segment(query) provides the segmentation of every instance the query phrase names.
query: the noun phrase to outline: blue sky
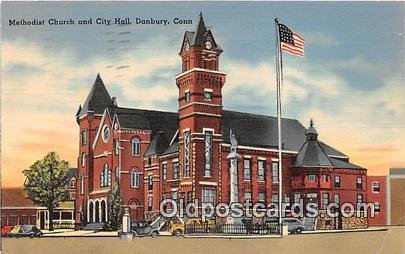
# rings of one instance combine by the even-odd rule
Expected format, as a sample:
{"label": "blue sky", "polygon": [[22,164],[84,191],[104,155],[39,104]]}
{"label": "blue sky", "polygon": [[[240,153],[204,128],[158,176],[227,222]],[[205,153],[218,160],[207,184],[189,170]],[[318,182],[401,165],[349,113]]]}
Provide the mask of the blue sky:
{"label": "blue sky", "polygon": [[[313,116],[321,138],[351,156],[354,162],[368,168],[376,174],[384,174],[389,167],[404,166],[405,108],[403,97],[404,92],[404,2],[170,2],[2,2],[2,111],[4,164],[10,167],[10,179],[18,179],[22,169],[50,149],[56,149],[74,164],[76,153],[77,133],[74,115],[79,104],[83,103],[97,73],[100,73],[111,95],[118,97],[118,103],[123,106],[177,111],[177,93],[174,78],[180,71],[180,59],[178,54],[184,30],[193,30],[199,11],[203,12],[206,25],[212,27],[215,39],[224,50],[221,59],[221,70],[229,74],[224,89],[224,108],[262,114],[275,115],[274,48],[275,39],[274,18],[278,17],[280,21],[305,38],[305,58],[300,58],[284,54],[283,116],[290,118],[298,118],[305,126]],[[101,25],[41,26],[8,26],[9,19],[69,19],[78,20],[99,17],[112,19],[116,17],[167,19],[177,18],[194,20],[192,25],[155,25],[105,26]],[[30,119],[52,119],[52,125],[39,121],[29,126],[30,134],[16,138],[17,133],[25,132],[27,119],[21,119],[21,113]],[[16,158],[17,154],[36,146],[40,141],[43,147],[26,159]],[[375,163],[374,157],[382,153],[384,158]],[[57,145],[48,141],[52,136],[58,139]]]}

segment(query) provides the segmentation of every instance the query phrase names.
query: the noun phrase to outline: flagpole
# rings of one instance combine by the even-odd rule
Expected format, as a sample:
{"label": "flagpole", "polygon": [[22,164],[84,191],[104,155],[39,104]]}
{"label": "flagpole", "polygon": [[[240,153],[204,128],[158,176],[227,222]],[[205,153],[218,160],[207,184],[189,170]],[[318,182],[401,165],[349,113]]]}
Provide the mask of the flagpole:
{"label": "flagpole", "polygon": [[277,102],[277,111],[278,133],[278,190],[278,204],[279,216],[280,234],[283,235],[282,228],[282,147],[281,124],[281,93],[282,71],[282,58],[280,38],[279,29],[278,19],[276,17],[275,21],[276,35],[276,57],[277,55],[276,64],[276,68]]}

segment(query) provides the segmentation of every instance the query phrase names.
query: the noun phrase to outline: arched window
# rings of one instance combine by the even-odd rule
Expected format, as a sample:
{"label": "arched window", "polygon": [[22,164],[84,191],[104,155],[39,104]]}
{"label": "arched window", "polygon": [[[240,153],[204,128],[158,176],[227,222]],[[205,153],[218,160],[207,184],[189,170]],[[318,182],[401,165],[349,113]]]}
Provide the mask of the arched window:
{"label": "arched window", "polygon": [[87,130],[85,129],[83,129],[81,133],[81,145],[86,145],[87,141]]}
{"label": "arched window", "polygon": [[131,172],[131,188],[139,188],[140,175],[138,169],[133,169]]}
{"label": "arched window", "polygon": [[131,144],[132,142],[132,156],[139,156],[140,154],[140,140],[137,138],[133,138]]}
{"label": "arched window", "polygon": [[84,167],[86,166],[86,155],[83,151],[81,158],[81,166]]}
{"label": "arched window", "polygon": [[100,186],[103,187],[107,186],[111,186],[111,170],[110,170],[108,165],[107,162],[104,166],[103,170],[101,171],[100,180]]}

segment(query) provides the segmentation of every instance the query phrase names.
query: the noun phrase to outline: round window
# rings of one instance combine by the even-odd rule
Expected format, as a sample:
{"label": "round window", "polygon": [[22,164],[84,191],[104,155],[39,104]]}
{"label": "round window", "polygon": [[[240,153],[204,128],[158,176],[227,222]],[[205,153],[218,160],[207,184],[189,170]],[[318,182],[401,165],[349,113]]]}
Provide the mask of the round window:
{"label": "round window", "polygon": [[102,137],[104,142],[108,142],[110,135],[110,129],[106,124],[103,128],[102,133]]}

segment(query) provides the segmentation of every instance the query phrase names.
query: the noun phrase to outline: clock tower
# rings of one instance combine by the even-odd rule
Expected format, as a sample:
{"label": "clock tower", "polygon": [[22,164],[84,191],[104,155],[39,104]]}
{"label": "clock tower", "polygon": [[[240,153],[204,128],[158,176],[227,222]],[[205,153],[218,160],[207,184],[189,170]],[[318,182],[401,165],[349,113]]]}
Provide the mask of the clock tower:
{"label": "clock tower", "polygon": [[222,106],[222,88],[225,82],[226,74],[219,70],[219,56],[223,51],[215,40],[211,31],[205,26],[202,13],[200,13],[196,27],[194,31],[185,31],[179,55],[182,59],[182,73],[176,76],[176,84],[179,90],[179,131],[178,135],[179,141],[179,161],[181,172],[179,192],[186,199],[198,198],[201,202],[218,202],[221,198],[220,187],[221,179],[220,144],[222,140],[221,128]]}

